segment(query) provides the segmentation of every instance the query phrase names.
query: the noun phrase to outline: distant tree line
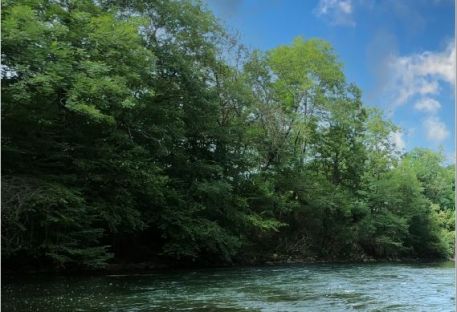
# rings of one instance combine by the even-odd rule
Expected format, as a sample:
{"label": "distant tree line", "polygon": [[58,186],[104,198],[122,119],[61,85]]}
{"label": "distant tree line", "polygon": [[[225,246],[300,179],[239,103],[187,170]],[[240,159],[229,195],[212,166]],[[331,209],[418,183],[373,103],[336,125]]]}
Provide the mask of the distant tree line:
{"label": "distant tree line", "polygon": [[322,40],[297,38],[292,43],[266,51],[248,51],[227,32],[204,5],[196,1],[140,0],[125,1],[55,0],[3,0],[2,5],[2,204],[1,211],[3,265],[14,267],[29,265],[56,269],[78,267],[99,268],[110,262],[139,262],[157,258],[178,263],[229,263],[252,259],[267,259],[274,254],[297,258],[346,259],[411,257],[432,258],[447,257],[454,254],[454,165],[445,165],[443,154],[424,149],[416,149],[404,154],[399,153],[389,137],[399,129],[378,110],[362,105],[360,89],[346,81],[343,68],[330,44]]}

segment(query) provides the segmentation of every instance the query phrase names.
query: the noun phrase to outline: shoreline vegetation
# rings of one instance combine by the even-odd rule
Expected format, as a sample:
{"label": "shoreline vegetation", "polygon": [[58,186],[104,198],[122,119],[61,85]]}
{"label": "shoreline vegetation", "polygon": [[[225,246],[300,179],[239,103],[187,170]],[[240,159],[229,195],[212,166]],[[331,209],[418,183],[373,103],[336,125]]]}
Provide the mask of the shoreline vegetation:
{"label": "shoreline vegetation", "polygon": [[188,0],[111,0],[91,1],[4,0],[2,4],[2,196],[1,200],[2,268],[6,271],[46,271],[57,272],[119,270],[131,269],[146,270],[167,264],[175,267],[271,264],[298,261],[319,262],[326,258],[371,262],[381,259],[446,259],[455,254],[455,165],[447,163],[443,152],[421,148],[405,151],[395,144],[395,137],[401,130],[379,110],[362,101],[362,91],[344,76],[344,67],[330,43],[320,39],[296,37],[292,42],[264,51],[251,51],[238,42],[201,2]]}
{"label": "shoreline vegetation", "polygon": [[313,265],[326,264],[330,265],[349,264],[383,264],[381,263],[414,264],[451,263],[455,266],[455,258],[450,258],[446,259],[440,258],[374,258],[363,257],[358,259],[316,259],[311,257],[303,258],[293,258],[286,255],[278,256],[274,256],[263,259],[251,259],[229,263],[191,264],[193,263],[179,264],[168,264],[164,262],[119,263],[106,264],[103,268],[93,269],[78,268],[70,270],[64,268],[60,270],[42,268],[40,269],[21,267],[20,271],[13,268],[6,268],[3,274],[7,277],[47,274],[65,274],[72,275],[74,274],[87,276],[96,275],[106,275],[119,274],[123,275],[136,274],[142,275],[143,274],[165,272],[172,272],[184,270],[220,269],[239,268],[271,267],[289,265]]}
{"label": "shoreline vegetation", "polygon": [[[219,264],[194,266],[170,266],[165,264],[147,263],[110,264],[103,270],[98,273],[106,274],[121,273],[119,274],[140,273],[138,274],[158,271],[165,271],[187,269],[185,270],[212,268],[243,268],[265,266],[301,265],[326,264],[354,264],[399,263],[436,263],[455,262],[455,259],[417,258],[395,258],[377,259],[373,258],[353,259],[331,259],[295,258],[284,256],[284,259],[277,259],[253,260],[223,265]],[[91,271],[87,271],[89,274]]]}

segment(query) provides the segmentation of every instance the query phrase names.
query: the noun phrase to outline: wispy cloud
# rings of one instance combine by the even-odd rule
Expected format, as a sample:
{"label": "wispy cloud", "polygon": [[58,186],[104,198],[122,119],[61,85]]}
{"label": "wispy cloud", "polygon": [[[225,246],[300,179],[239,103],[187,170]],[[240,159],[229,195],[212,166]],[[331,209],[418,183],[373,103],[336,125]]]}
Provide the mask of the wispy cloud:
{"label": "wispy cloud", "polygon": [[393,56],[388,60],[388,64],[391,74],[389,86],[392,98],[392,106],[397,107],[403,105],[414,96],[422,96],[435,95],[439,93],[443,82],[455,87],[455,57],[456,53],[455,48],[454,41],[451,41],[443,51],[433,52],[428,51],[407,56]]}
{"label": "wispy cloud", "polygon": [[435,113],[441,108],[441,104],[436,100],[431,98],[426,97],[420,99],[415,103],[414,108],[419,111],[431,113]]}
{"label": "wispy cloud", "polygon": [[317,6],[314,11],[315,15],[324,19],[333,25],[351,26],[355,26],[356,24],[353,18],[353,5],[352,0],[320,0]]}
{"label": "wispy cloud", "polygon": [[438,113],[442,107],[437,98],[445,87],[455,88],[455,59],[456,53],[454,41],[452,39],[442,50],[436,51],[428,51],[407,55],[400,56],[392,53],[385,61],[385,68],[384,75],[385,83],[382,93],[384,98],[387,102],[388,108],[391,114],[399,107],[407,104],[411,105],[414,103],[414,109],[425,114],[422,124],[426,139],[438,143],[442,142],[448,138],[450,133],[445,123],[439,118]]}
{"label": "wispy cloud", "polygon": [[443,122],[439,120],[439,118],[435,116],[431,116],[426,119],[425,120],[423,124],[425,128],[427,138],[437,143],[439,143],[443,141],[449,136],[449,132],[446,126]]}

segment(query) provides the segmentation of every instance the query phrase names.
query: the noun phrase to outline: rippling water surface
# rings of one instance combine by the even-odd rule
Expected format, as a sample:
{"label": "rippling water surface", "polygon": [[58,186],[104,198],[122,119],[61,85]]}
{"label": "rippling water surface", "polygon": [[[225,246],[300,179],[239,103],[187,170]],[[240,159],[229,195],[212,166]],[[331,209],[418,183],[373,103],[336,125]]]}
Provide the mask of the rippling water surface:
{"label": "rippling water surface", "polygon": [[47,277],[39,276],[24,278],[5,278],[2,282],[2,311],[203,311],[207,312],[232,311],[394,311],[455,311],[455,273],[453,263],[436,264],[326,264],[240,268],[182,271],[136,275],[116,275],[89,277]]}

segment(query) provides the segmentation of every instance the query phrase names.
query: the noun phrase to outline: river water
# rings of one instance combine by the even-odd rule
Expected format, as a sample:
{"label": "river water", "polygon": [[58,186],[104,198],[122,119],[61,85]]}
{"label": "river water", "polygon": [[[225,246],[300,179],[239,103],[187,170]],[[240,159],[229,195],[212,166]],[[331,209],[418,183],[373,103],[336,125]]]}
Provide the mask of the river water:
{"label": "river water", "polygon": [[39,276],[15,278],[7,277],[2,281],[2,311],[198,311],[202,312],[267,311],[419,311],[455,311],[455,272],[453,263],[429,264],[321,264],[193,270],[146,274],[97,276],[89,277],[61,277]]}

